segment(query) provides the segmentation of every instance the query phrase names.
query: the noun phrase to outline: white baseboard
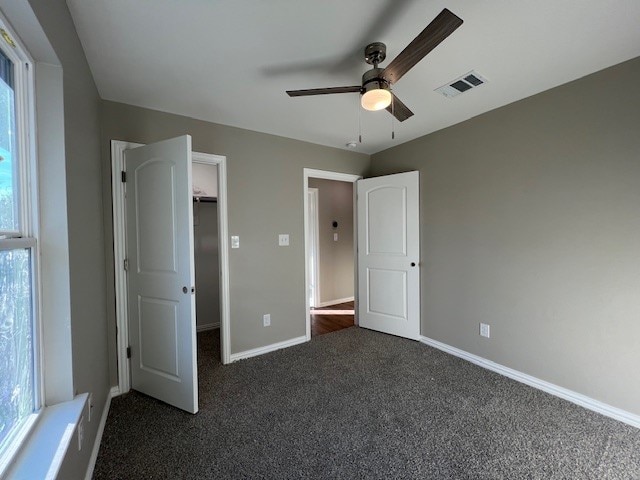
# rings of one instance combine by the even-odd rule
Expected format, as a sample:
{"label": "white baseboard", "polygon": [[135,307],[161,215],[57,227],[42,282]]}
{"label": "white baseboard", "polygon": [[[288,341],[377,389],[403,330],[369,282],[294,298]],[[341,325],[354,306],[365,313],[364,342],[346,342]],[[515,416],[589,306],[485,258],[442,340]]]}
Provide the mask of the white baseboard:
{"label": "white baseboard", "polygon": [[350,296],[352,297],[349,297],[321,302],[315,307],[317,308],[321,308],[347,302],[354,301],[354,296]]}
{"label": "white baseboard", "polygon": [[306,336],[301,336],[295,338],[250,350],[245,351],[233,354],[231,354],[230,359],[231,362],[252,357],[257,356],[274,351],[292,346],[306,342],[307,340]]}
{"label": "white baseboard", "polygon": [[421,336],[420,341],[425,344],[433,347],[505,376],[558,397],[562,398],[580,406],[625,423],[640,429],[640,416],[586,396],[577,392],[570,390],[510,368],[481,357],[440,342],[427,337]]}
{"label": "white baseboard", "polygon": [[211,330],[216,329],[220,327],[220,322],[216,322],[216,323],[203,324],[199,325],[196,326],[196,331],[199,332]]}
{"label": "white baseboard", "polygon": [[86,473],[85,480],[91,480],[99,451],[100,446],[110,407],[111,400],[112,398],[120,395],[119,387],[115,386],[110,389],[110,390],[105,403],[98,427],[96,436],[89,461],[88,469]]}

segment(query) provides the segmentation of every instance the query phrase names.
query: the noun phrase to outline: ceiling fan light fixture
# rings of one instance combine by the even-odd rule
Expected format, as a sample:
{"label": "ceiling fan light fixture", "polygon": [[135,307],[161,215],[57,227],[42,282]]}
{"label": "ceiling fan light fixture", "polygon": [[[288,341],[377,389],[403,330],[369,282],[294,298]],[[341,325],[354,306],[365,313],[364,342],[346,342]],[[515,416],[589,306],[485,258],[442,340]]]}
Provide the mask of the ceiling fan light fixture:
{"label": "ceiling fan light fixture", "polygon": [[392,98],[391,93],[388,89],[381,88],[377,88],[366,91],[361,98],[361,104],[364,109],[371,111],[376,111],[384,109],[388,107],[391,103]]}

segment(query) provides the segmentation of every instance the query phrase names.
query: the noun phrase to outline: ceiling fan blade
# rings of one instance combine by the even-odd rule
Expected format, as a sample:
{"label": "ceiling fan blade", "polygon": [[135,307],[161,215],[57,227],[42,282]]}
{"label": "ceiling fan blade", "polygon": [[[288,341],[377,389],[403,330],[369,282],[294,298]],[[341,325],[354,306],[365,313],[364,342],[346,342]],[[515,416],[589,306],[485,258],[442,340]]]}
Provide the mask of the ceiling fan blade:
{"label": "ceiling fan blade", "polygon": [[391,84],[395,83],[424,57],[444,40],[463,23],[463,20],[445,8],[382,72],[382,77],[386,79]]}
{"label": "ceiling fan blade", "polygon": [[[371,24],[361,34],[357,39],[352,39],[350,43],[355,47],[346,54],[337,62],[331,67],[325,69],[325,72],[346,74],[348,72],[354,72],[354,75],[361,71],[360,66],[362,59],[363,46],[372,43],[375,39],[385,38],[393,27],[397,19],[402,17],[413,4],[421,0],[394,0],[384,2],[385,4],[380,7]],[[358,67],[353,71],[354,66]]]}
{"label": "ceiling fan blade", "polygon": [[347,93],[351,93],[360,92],[362,86],[358,85],[356,86],[336,87],[322,88],[301,90],[297,90],[285,91],[291,97],[304,96],[319,95],[328,94]]}
{"label": "ceiling fan blade", "polygon": [[392,93],[393,98],[392,103],[385,109],[393,114],[396,119],[401,122],[409,118],[415,114],[401,101]]}

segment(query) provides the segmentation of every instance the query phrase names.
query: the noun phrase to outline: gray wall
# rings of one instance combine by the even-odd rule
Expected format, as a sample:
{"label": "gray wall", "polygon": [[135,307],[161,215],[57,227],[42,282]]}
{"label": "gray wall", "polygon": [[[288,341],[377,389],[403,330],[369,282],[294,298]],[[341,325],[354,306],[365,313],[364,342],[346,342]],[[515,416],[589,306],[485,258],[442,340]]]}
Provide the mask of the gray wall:
{"label": "gray wall", "polygon": [[[309,187],[318,188],[319,246],[320,302],[328,302],[354,296],[354,264],[353,183],[347,182],[309,178]],[[338,227],[334,229],[332,225],[334,220],[338,222]],[[334,233],[338,233],[338,241],[333,240]]]}
{"label": "gray wall", "polygon": [[[640,345],[640,98],[640,58],[619,65],[372,156],[372,170],[375,175],[414,170],[420,170],[421,234],[421,307],[423,335],[640,415]],[[478,322],[491,324],[491,339],[484,339],[478,335]]]}
{"label": "gray wall", "polygon": [[[219,251],[217,203],[195,202],[193,206],[194,212],[194,249],[196,292],[196,323],[198,327],[207,326],[220,323],[219,268]],[[215,169],[217,166],[207,166]]]}
{"label": "gray wall", "polygon": [[[240,236],[240,249],[230,249],[231,352],[236,353],[305,335],[305,316],[303,198],[303,167],[357,174],[363,174],[369,166],[369,156],[308,143],[108,101],[102,101],[102,140],[104,209],[109,278],[107,284],[109,298],[113,300],[113,266],[109,143],[111,139],[148,143],[185,134],[192,135],[194,151],[224,155],[228,162],[228,200],[229,234]],[[114,304],[109,302],[109,334],[112,371],[111,382],[115,385],[115,319]],[[278,247],[278,233],[290,233],[290,247]],[[271,313],[271,327],[262,327],[262,314]]]}
{"label": "gray wall", "polygon": [[[73,382],[76,393],[92,392],[94,399],[94,414],[98,419],[101,414],[109,391],[107,349],[104,247],[101,158],[100,154],[99,97],[69,12],[64,0],[28,0],[62,65],[64,88],[64,120],[65,134],[68,234],[70,257],[71,323],[73,359]],[[76,449],[67,456],[63,469],[71,478],[83,478],[99,421],[85,422],[85,448],[78,454]],[[46,158],[40,158],[40,162],[46,162]]]}

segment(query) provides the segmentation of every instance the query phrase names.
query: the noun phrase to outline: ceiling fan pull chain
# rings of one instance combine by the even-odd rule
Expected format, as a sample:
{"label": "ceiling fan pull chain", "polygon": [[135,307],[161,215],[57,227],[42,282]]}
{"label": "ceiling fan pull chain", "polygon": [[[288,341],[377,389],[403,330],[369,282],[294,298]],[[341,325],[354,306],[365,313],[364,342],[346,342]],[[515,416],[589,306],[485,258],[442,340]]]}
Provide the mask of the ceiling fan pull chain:
{"label": "ceiling fan pull chain", "polygon": [[362,144],[362,138],[361,119],[361,111],[359,99],[358,100],[357,106],[358,114],[358,121],[359,139],[359,143]]}
{"label": "ceiling fan pull chain", "polygon": [[393,141],[395,138],[395,97],[392,93],[391,105],[392,115],[391,121],[392,119],[392,133],[391,137]]}

